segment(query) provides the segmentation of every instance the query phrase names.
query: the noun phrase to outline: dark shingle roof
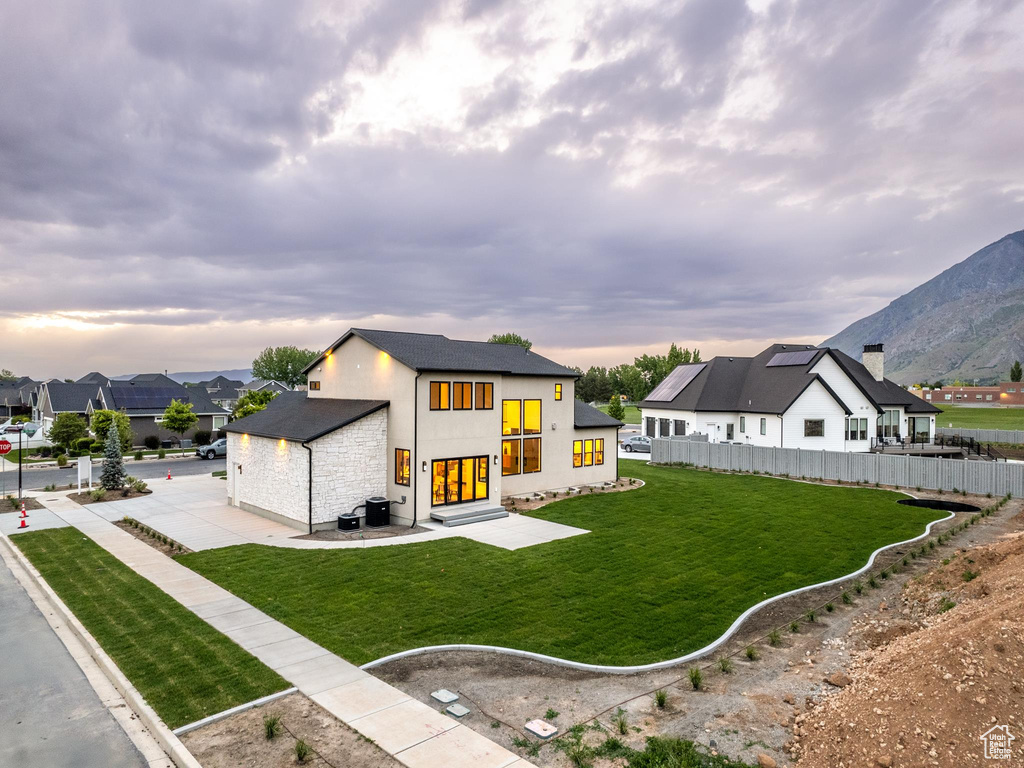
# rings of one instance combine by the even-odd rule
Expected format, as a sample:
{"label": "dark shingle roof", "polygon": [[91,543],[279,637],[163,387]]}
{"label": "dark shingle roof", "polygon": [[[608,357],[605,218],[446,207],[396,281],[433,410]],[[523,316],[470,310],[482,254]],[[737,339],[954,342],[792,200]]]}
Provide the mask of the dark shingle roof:
{"label": "dark shingle roof", "polygon": [[[449,339],[442,335],[352,328],[326,350],[336,349],[351,336],[356,335],[390,355],[400,362],[417,371],[431,370],[545,376],[578,377],[576,372],[517,345]],[[323,358],[325,352],[305,368],[304,373],[312,370]]]}
{"label": "dark shingle roof", "polygon": [[171,387],[174,386],[182,386],[164,374],[156,373],[143,373],[135,376],[128,380],[133,384],[144,386]]}
{"label": "dark shingle roof", "polygon": [[104,385],[109,384],[110,380],[107,376],[95,371],[93,371],[80,378],[74,383]]}
{"label": "dark shingle roof", "polygon": [[[715,357],[671,402],[643,401],[641,407],[696,411],[716,411],[782,414],[815,381],[820,382],[834,399],[850,414],[850,409],[822,378],[809,371],[826,355],[830,355],[879,411],[885,406],[904,406],[909,413],[933,413],[939,410],[888,380],[878,383],[861,363],[834,349],[788,344],[774,344],[752,358],[731,357]],[[809,362],[799,365],[767,365],[777,354],[798,351],[815,351]]]}
{"label": "dark shingle roof", "polygon": [[283,392],[275,397],[264,410],[233,422],[224,427],[225,431],[270,438],[307,442],[323,436],[388,406],[390,401],[308,397],[305,392]]}
{"label": "dark shingle roof", "polygon": [[596,408],[579,400],[574,400],[574,427],[579,428],[620,427],[624,424]]}
{"label": "dark shingle roof", "polygon": [[115,381],[102,390],[106,407],[117,410],[123,410],[131,416],[161,415],[173,400],[192,404],[194,413],[198,415],[226,415],[226,410],[214,404],[205,390],[200,388],[187,388],[168,379],[170,385],[159,385],[159,379],[138,383],[133,380],[128,382]]}
{"label": "dark shingle roof", "polygon": [[100,388],[98,384],[88,383],[47,382],[46,386],[50,407],[55,412],[66,412],[85,413],[91,402],[96,407],[100,406],[97,397]]}

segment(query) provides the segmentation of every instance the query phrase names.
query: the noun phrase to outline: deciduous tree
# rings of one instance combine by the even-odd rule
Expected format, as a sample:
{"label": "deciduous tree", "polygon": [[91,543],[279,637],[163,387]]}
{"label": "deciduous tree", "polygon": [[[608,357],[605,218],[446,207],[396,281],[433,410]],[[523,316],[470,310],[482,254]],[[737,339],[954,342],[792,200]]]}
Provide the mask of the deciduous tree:
{"label": "deciduous tree", "polygon": [[47,434],[47,438],[51,443],[61,446],[69,452],[77,440],[88,435],[88,430],[85,420],[77,414],[66,412],[57,414],[51,427]]}
{"label": "deciduous tree", "polygon": [[166,408],[162,418],[162,426],[170,431],[182,436],[189,430],[193,428],[198,421],[198,417],[193,411],[193,403],[184,403],[172,399],[170,405]]}
{"label": "deciduous tree", "polygon": [[305,375],[301,371],[319,356],[319,352],[307,349],[300,349],[294,346],[267,347],[253,360],[252,367],[253,377],[257,379],[274,380],[293,388],[305,382]]}
{"label": "deciduous tree", "polygon": [[233,419],[240,419],[265,409],[270,402],[279,393],[272,391],[266,390],[250,391],[239,400],[232,414]]}
{"label": "deciduous tree", "polygon": [[97,410],[91,415],[90,426],[97,440],[105,443],[111,424],[115,424],[118,432],[122,452],[127,451],[132,447],[134,437],[128,415],[122,411],[106,410]]}
{"label": "deciduous tree", "polygon": [[516,333],[510,332],[499,334],[493,334],[488,340],[489,343],[512,344],[520,346],[529,351],[532,347],[532,342]]}

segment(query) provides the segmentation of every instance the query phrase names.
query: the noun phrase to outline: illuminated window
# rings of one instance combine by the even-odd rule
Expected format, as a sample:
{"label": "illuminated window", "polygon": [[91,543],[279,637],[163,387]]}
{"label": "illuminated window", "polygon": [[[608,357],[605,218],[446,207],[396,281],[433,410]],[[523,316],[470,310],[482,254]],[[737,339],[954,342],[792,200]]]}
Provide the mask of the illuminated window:
{"label": "illuminated window", "polygon": [[555,383],[555,401],[561,401],[562,397],[562,383]]}
{"label": "illuminated window", "polygon": [[595,444],[595,465],[603,465],[604,461],[604,439],[596,439]]}
{"label": "illuminated window", "polygon": [[520,456],[521,440],[502,440],[502,476],[516,475],[521,473],[521,465]]}
{"label": "illuminated window", "polygon": [[541,400],[523,400],[523,434],[540,434],[541,430]]}
{"label": "illuminated window", "polygon": [[430,410],[448,410],[450,407],[450,382],[442,382],[432,381],[430,384]]}
{"label": "illuminated window", "polygon": [[493,383],[478,382],[475,386],[475,407],[479,410],[489,410],[493,409]]}
{"label": "illuminated window", "polygon": [[534,438],[526,438],[522,441],[523,463],[523,474],[528,473],[539,472],[541,469],[541,438],[536,437]]}
{"label": "illuminated window", "polygon": [[453,410],[468,410],[472,409],[473,403],[473,385],[469,382],[454,382],[453,387]]}
{"label": "illuminated window", "polygon": [[502,435],[521,435],[521,401],[517,400],[502,400]]}
{"label": "illuminated window", "polygon": [[320,391],[321,387],[320,381],[309,381],[308,386],[309,390],[314,391]]}
{"label": "illuminated window", "polygon": [[395,454],[395,483],[399,485],[410,486],[410,451],[407,449],[396,449]]}
{"label": "illuminated window", "polygon": [[592,439],[584,440],[584,466],[592,466],[594,458],[594,442]]}
{"label": "illuminated window", "polygon": [[447,459],[432,461],[431,506],[439,506],[447,504],[455,504],[488,498],[488,456],[480,456],[458,459]]}
{"label": "illuminated window", "polygon": [[816,419],[804,419],[804,437],[824,437],[824,420]]}
{"label": "illuminated window", "polygon": [[577,468],[583,466],[583,441],[579,440],[573,441],[573,466]]}

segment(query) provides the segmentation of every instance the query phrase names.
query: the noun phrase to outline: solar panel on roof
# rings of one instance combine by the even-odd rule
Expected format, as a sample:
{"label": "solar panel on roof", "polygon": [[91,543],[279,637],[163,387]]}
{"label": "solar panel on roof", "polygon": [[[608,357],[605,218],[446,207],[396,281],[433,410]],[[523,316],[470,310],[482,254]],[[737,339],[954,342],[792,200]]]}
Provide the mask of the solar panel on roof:
{"label": "solar panel on roof", "polygon": [[180,390],[166,387],[117,387],[110,389],[117,407],[123,407],[133,409],[157,409],[166,408],[174,398],[182,402],[188,402],[189,398],[186,394],[182,394]]}
{"label": "solar panel on roof", "polygon": [[766,367],[776,367],[804,365],[810,362],[820,350],[817,349],[804,350],[778,353],[772,357],[766,365]]}
{"label": "solar panel on roof", "polygon": [[707,365],[702,363],[700,364],[689,364],[679,365],[647,396],[646,400],[667,402],[673,400]]}

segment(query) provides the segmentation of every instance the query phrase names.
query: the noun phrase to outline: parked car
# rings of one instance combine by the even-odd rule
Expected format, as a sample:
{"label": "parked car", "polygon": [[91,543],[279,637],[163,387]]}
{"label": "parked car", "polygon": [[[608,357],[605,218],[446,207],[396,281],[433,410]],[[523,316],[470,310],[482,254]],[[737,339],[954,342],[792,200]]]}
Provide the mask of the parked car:
{"label": "parked car", "polygon": [[226,456],[226,448],[227,442],[226,438],[222,438],[208,445],[201,446],[197,446],[195,450],[196,455],[202,458],[209,459],[213,459],[220,456]]}
{"label": "parked car", "polygon": [[644,436],[633,436],[622,441],[622,447],[625,452],[651,452],[651,438]]}

